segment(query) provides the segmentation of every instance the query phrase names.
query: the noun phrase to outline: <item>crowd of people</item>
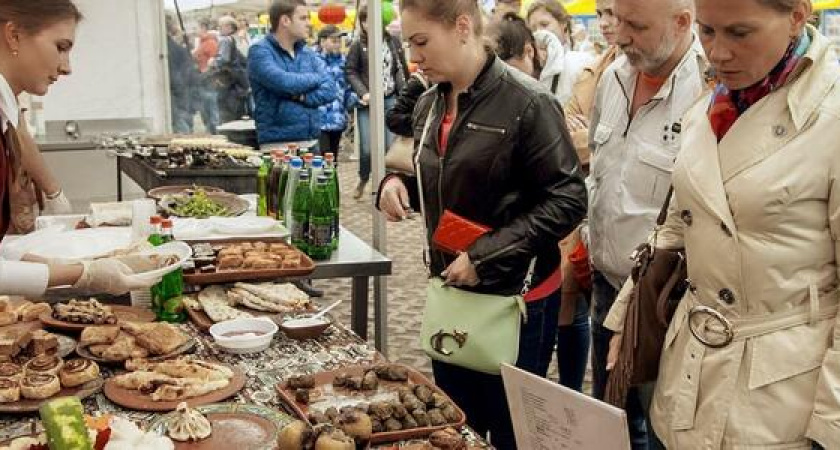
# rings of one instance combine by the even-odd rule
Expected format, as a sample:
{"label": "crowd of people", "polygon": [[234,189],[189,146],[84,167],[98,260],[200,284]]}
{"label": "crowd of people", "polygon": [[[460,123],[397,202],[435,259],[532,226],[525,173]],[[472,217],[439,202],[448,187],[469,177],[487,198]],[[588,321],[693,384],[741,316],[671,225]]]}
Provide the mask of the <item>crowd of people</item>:
{"label": "crowd of people", "polygon": [[[688,267],[685,288],[664,336],[657,380],[633,385],[624,401],[632,444],[635,449],[840,449],[840,245],[840,156],[833,146],[840,138],[840,69],[828,40],[812,25],[810,0],[597,0],[600,31],[608,46],[597,57],[580,51],[581,37],[560,4],[552,0],[535,0],[524,12],[518,0],[498,0],[491,16],[473,0],[401,0],[401,41],[387,34],[382,43],[384,86],[387,123],[392,134],[414,140],[412,170],[387,175],[377,187],[375,206],[391,221],[403,221],[419,211],[426,231],[425,261],[431,277],[450,289],[493,297],[522,297],[524,306],[515,365],[543,377],[556,350],[561,383],[580,392],[588,363],[593,371],[592,397],[603,399],[615,364],[622,357],[625,325],[635,319],[626,312],[638,298],[633,281],[634,253],[640,244],[651,241],[657,251],[682,251]],[[274,0],[269,10],[270,34],[254,43],[242,42],[242,24],[230,16],[218,19],[218,34],[207,21],[196,39],[185,38],[173,21],[168,24],[174,124],[187,133],[197,112],[208,126],[253,112],[260,146],[267,151],[289,142],[315,141],[314,151],[336,150],[351,108],[357,108],[363,135],[370,117],[369,42],[364,26],[343,55],[341,30],[324,26],[311,46],[309,12],[304,0]],[[22,155],[18,94],[44,95],[53,82],[70,73],[69,56],[81,15],[70,0],[10,0],[0,3],[0,236],[13,225],[21,180],[36,176]],[[155,282],[132,278],[134,260],[116,257],[83,264],[57,264],[46,261],[0,261],[0,292],[36,296],[49,286],[67,284],[98,292],[123,293]],[[432,362],[435,381],[466,413],[468,424],[502,450],[516,447],[501,376],[437,357]],[[449,214],[487,230],[461,251],[448,252],[436,243],[436,230]],[[362,196],[370,175],[370,162],[361,163],[357,196]],[[363,159],[370,154],[370,136],[362,137]]]}
{"label": "crowd of people", "polygon": [[238,19],[233,15],[222,16],[216,20],[204,19],[198,23],[198,32],[193,35],[187,34],[177,18],[168,14],[166,19],[168,59],[173,133],[190,134],[196,131],[196,114],[200,116],[204,132],[215,134],[218,125],[240,119],[251,114],[253,107],[247,72],[247,56],[251,43],[248,22],[244,17]]}
{"label": "crowd of people", "polygon": [[[392,221],[405,220],[412,211],[422,211],[430,247],[426,261],[431,274],[454,288],[491,295],[513,295],[530,282],[516,365],[543,377],[556,347],[561,383],[579,389],[591,338],[592,396],[603,400],[615,362],[620,356],[628,303],[633,302],[634,250],[653,237],[657,249],[684,250],[688,268],[686,287],[665,337],[658,380],[632,386],[624,403],[633,449],[840,448],[838,269],[836,177],[840,161],[829,144],[838,112],[838,66],[827,39],[808,23],[813,8],[808,0],[600,0],[596,3],[602,33],[610,47],[596,59],[577,57],[569,43],[573,30],[557,2],[534,2],[522,17],[520,1],[497,1],[495,14],[488,19],[473,0],[404,0],[401,4],[402,34],[410,56],[432,88],[407,88],[398,99],[388,124],[415,137],[415,173],[388,175],[378,188],[377,207]],[[489,436],[497,448],[515,448],[501,377],[432,358],[435,381],[465,409],[470,425]],[[455,255],[435,247],[435,231],[450,211],[491,229]],[[662,205],[668,206],[663,226],[655,227]]]}

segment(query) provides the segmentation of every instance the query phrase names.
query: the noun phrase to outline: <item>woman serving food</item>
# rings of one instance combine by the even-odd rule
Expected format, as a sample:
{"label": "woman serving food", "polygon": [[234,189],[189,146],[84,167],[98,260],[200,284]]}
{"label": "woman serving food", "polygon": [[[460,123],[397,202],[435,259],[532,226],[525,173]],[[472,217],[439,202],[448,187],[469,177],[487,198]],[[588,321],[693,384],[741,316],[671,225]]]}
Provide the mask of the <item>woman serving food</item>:
{"label": "woman serving food", "polygon": [[[74,43],[76,26],[83,17],[71,0],[4,0],[0,5],[0,133],[0,240],[7,234],[11,221],[12,182],[23,175],[22,150],[17,132],[20,122],[20,110],[17,98],[23,91],[39,97],[45,95],[51,85],[61,77],[71,73],[69,56]],[[89,261],[77,264],[56,264],[45,261],[34,262],[20,261],[0,261],[0,294],[21,295],[38,297],[50,286],[70,285],[81,290],[118,294],[149,287],[159,280],[148,277],[135,277],[136,273],[150,268],[144,258],[127,256]]]}

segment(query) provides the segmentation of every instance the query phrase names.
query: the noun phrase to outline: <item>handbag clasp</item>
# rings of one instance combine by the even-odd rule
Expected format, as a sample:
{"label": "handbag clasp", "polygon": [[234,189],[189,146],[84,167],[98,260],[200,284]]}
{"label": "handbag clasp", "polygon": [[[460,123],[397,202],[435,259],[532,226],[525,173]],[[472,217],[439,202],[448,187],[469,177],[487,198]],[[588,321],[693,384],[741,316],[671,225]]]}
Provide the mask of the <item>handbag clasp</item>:
{"label": "handbag clasp", "polygon": [[445,356],[449,356],[454,353],[444,347],[444,339],[451,338],[457,343],[459,348],[463,348],[468,337],[468,333],[463,331],[455,330],[451,332],[446,332],[442,329],[430,337],[430,343],[432,348],[437,352]]}

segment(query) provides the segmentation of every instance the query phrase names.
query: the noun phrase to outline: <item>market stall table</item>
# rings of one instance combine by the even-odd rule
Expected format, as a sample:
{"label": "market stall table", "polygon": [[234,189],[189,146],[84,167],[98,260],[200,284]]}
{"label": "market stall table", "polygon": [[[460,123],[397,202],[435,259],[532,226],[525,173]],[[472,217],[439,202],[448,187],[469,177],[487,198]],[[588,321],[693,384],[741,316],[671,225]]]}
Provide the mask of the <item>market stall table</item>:
{"label": "market stall table", "polygon": [[[368,345],[354,333],[341,325],[335,324],[323,335],[316,339],[301,341],[293,340],[280,333],[274,338],[270,348],[257,354],[236,355],[225,352],[215,344],[210,336],[189,323],[180,326],[181,330],[196,338],[198,343],[194,354],[202,359],[216,360],[244,371],[247,376],[246,385],[238,394],[227,401],[260,405],[294,414],[292,410],[280,400],[276,387],[281,381],[290,377],[340,369],[346,367],[371,364],[385,361],[384,357]],[[11,438],[42,432],[43,428],[37,414],[18,415],[0,414],[0,442]],[[87,413],[117,414],[145,426],[156,417],[156,413],[130,411],[114,404],[101,392],[83,401]],[[103,365],[102,370],[106,378],[115,375],[113,370]],[[466,427],[463,432],[474,442],[478,438]]]}

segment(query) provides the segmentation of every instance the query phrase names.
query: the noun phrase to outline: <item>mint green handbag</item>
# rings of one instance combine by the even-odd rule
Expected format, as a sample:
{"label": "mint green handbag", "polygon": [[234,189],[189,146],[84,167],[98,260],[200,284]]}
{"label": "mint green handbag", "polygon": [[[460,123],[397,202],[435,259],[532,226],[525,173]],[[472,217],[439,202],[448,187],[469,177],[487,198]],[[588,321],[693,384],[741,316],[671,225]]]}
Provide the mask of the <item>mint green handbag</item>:
{"label": "mint green handbag", "polygon": [[[421,346],[428,356],[435,360],[489,374],[499,375],[503,362],[514,366],[518,358],[521,324],[527,320],[524,296],[528,291],[534,271],[536,257],[531,262],[525,279],[522,294],[509,296],[475,293],[444,284],[444,280],[438,277],[431,277],[427,287],[427,296],[420,334]],[[414,160],[424,227],[426,214],[419,159],[432,119],[433,104],[425,124],[418,151]],[[425,262],[430,261],[429,243],[424,239]]]}

